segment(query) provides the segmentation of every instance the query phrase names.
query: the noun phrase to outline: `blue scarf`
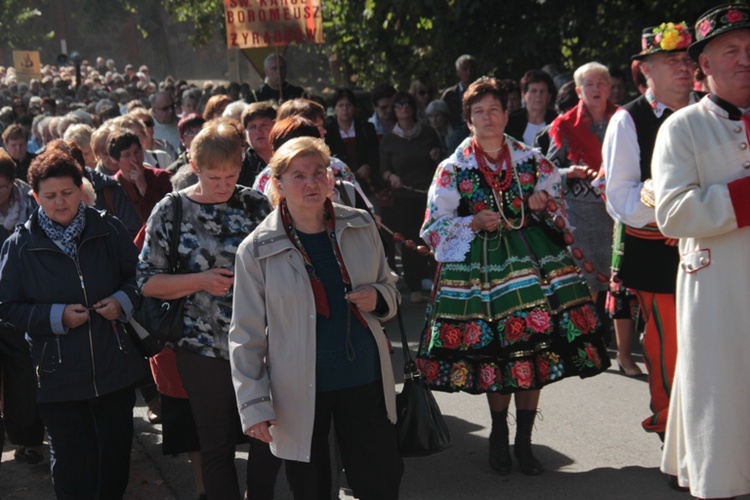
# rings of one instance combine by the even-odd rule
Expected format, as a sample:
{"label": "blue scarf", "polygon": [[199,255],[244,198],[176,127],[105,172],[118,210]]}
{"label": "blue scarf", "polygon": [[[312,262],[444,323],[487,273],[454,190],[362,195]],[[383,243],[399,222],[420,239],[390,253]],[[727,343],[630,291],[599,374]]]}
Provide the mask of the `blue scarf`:
{"label": "blue scarf", "polygon": [[86,205],[82,202],[79,202],[78,210],[76,215],[69,225],[65,227],[49,218],[43,209],[39,207],[38,214],[38,221],[40,226],[47,236],[52,240],[61,243],[63,251],[72,258],[77,258],[78,246],[78,240],[85,226],[85,209]]}

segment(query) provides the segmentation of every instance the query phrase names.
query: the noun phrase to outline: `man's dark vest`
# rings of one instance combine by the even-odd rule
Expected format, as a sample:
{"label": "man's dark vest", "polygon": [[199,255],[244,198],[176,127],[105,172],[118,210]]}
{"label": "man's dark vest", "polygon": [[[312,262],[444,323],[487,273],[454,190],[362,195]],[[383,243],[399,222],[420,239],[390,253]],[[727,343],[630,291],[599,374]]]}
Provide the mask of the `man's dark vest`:
{"label": "man's dark vest", "polygon": [[[626,287],[654,293],[674,293],[679,262],[679,253],[676,246],[666,245],[662,239],[651,240],[639,238],[626,232],[624,236],[624,247],[620,270],[620,277]],[[622,106],[631,116],[634,122],[640,150],[641,181],[651,178],[651,161],[658,129],[670,113],[665,112],[660,119],[656,117],[647,99],[642,96]]]}

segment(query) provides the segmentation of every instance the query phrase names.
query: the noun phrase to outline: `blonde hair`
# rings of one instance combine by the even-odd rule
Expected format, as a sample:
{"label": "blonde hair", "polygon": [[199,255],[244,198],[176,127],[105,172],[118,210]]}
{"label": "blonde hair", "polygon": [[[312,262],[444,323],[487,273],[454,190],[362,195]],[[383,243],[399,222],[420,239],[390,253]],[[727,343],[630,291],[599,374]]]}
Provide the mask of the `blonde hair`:
{"label": "blonde hair", "polygon": [[583,85],[583,80],[588,76],[595,73],[604,75],[609,82],[611,79],[608,68],[603,64],[596,62],[590,62],[578,67],[574,73],[574,80],[577,88],[581,88]]}
{"label": "blonde hair", "polygon": [[242,163],[243,147],[243,137],[234,121],[227,119],[221,119],[207,122],[191,143],[190,152],[190,158],[197,170],[208,169],[225,165],[230,161],[240,169]]}
{"label": "blonde hair", "polygon": [[96,202],[97,196],[95,189],[92,183],[89,179],[84,176],[82,179],[83,183],[82,185],[83,195],[83,202],[90,206],[94,206]]}
{"label": "blonde hair", "polygon": [[128,130],[140,137],[147,137],[147,130],[143,121],[133,115],[122,115],[112,120],[113,127],[118,128],[123,128]]}
{"label": "blonde hair", "polygon": [[108,148],[108,138],[113,129],[111,123],[107,122],[94,131],[91,136],[90,143],[92,149],[97,159],[101,160],[103,156],[108,155],[107,146]]}
{"label": "blonde hair", "polygon": [[63,138],[66,141],[73,141],[79,148],[90,147],[93,128],[86,124],[74,124],[65,131]]}
{"label": "blonde hair", "polygon": [[153,123],[154,120],[150,112],[138,101],[131,101],[132,104],[134,102],[140,105],[139,107],[135,107],[129,110],[125,116],[130,116],[135,118],[140,121],[146,126],[146,120],[149,120]]}
{"label": "blonde hair", "polygon": [[276,207],[282,198],[277,185],[278,179],[289,169],[291,162],[297,158],[304,157],[317,157],[323,165],[327,168],[330,163],[330,151],[323,139],[308,137],[301,137],[292,139],[285,143],[275,151],[269,164],[271,171],[271,178],[266,188],[266,192],[270,201],[272,206]]}

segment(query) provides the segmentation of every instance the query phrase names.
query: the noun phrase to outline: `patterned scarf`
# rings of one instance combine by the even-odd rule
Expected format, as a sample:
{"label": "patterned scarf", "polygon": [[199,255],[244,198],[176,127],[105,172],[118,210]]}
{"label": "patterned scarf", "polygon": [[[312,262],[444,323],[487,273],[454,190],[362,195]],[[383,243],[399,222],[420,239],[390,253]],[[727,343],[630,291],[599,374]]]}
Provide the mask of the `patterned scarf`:
{"label": "patterned scarf", "polygon": [[65,227],[49,218],[43,209],[38,209],[38,221],[40,226],[47,236],[52,240],[61,243],[63,251],[72,258],[77,258],[78,246],[78,240],[85,226],[85,209],[86,205],[82,202],[79,202],[78,210],[76,215],[68,226]]}
{"label": "patterned scarf", "polygon": [[[330,308],[323,284],[308,254],[303,245],[295,228],[285,199],[281,199],[280,207],[282,220],[287,235],[301,254],[309,277],[316,305],[316,313],[328,318],[330,314]],[[324,207],[324,218],[325,230],[330,242],[347,292],[352,290],[351,280],[342,257],[340,249],[336,239],[335,228],[335,221],[333,205],[330,199],[326,199]],[[366,322],[355,304],[349,303],[351,310],[363,326],[367,327]]]}

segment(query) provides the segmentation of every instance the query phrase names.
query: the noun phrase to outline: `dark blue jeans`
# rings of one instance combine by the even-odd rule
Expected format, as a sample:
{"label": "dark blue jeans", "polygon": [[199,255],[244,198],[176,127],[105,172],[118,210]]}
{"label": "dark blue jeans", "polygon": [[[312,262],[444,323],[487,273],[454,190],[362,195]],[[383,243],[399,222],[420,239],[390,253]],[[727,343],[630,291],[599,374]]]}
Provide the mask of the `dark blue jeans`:
{"label": "dark blue jeans", "polygon": [[135,391],[133,387],[128,387],[90,400],[47,403],[39,403],[39,411],[48,433],[50,444],[50,461],[52,478],[57,499],[122,499],[128,483],[133,431],[133,409],[135,402]]}

